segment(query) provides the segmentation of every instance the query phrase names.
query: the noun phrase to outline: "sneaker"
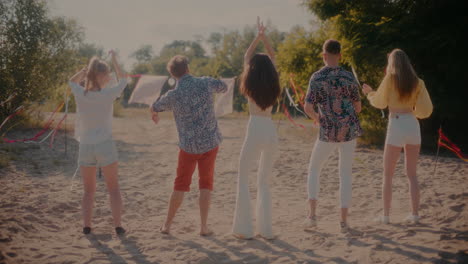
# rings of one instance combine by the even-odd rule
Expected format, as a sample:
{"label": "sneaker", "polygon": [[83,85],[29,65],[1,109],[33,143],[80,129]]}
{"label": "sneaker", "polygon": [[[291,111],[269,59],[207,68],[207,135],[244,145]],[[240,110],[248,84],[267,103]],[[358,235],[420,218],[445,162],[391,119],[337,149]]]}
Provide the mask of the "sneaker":
{"label": "sneaker", "polygon": [[385,224],[389,224],[390,223],[389,218],[389,216],[387,216],[381,215],[383,216],[379,216],[374,219],[374,222]]}
{"label": "sneaker", "polygon": [[347,233],[349,229],[347,223],[345,222],[340,222],[340,229],[341,233]]}
{"label": "sneaker", "polygon": [[409,222],[410,223],[415,224],[419,223],[420,217],[417,215],[411,215],[413,214],[409,215],[404,219],[405,222]]}
{"label": "sneaker", "polygon": [[316,216],[312,216],[314,217],[306,217],[306,219],[304,221],[304,228],[305,230],[310,229],[316,228],[317,226],[317,221]]}
{"label": "sneaker", "polygon": [[121,235],[125,234],[126,230],[124,228],[120,227],[116,227],[115,230],[115,231],[117,235]]}
{"label": "sneaker", "polygon": [[82,233],[83,231],[83,234],[87,235],[85,234],[90,234],[91,232],[91,228],[89,227],[84,227]]}

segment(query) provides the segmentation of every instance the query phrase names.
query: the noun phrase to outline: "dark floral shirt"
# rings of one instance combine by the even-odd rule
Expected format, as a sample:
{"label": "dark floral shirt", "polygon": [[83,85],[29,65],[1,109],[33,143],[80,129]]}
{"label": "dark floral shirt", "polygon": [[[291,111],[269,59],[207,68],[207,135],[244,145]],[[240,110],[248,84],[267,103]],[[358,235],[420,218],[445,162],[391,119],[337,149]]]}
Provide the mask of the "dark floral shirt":
{"label": "dark floral shirt", "polygon": [[181,149],[189,153],[196,154],[204,153],[218,146],[221,142],[222,138],[214,112],[214,93],[223,93],[227,91],[227,87],[225,83],[219,80],[208,77],[194,77],[188,74],[180,78],[174,90],[169,91],[152,105],[154,112],[173,111],[176,124],[179,136],[179,145]]}
{"label": "dark floral shirt", "polygon": [[326,66],[313,74],[310,79],[309,86],[306,98],[306,102],[317,106],[319,114],[320,131],[319,140],[326,142],[344,142],[352,140],[356,138],[362,134],[362,130],[360,124],[357,114],[354,108],[353,102],[360,101],[359,91],[358,85],[353,75],[349,72],[340,67],[332,67]]}

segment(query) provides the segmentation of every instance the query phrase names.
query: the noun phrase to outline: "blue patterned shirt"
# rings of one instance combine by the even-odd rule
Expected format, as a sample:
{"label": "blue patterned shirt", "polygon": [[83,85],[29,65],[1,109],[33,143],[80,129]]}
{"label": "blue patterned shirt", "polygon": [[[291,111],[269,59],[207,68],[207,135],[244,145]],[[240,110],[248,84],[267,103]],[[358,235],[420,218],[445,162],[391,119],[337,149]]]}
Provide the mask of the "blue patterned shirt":
{"label": "blue patterned shirt", "polygon": [[223,93],[227,91],[227,87],[225,83],[219,80],[208,77],[196,77],[186,74],[179,79],[175,89],[169,91],[152,105],[154,112],[173,111],[176,124],[179,136],[179,147],[186,152],[194,154],[199,154],[207,152],[221,144],[222,138],[215,115],[214,108],[214,93]]}
{"label": "blue patterned shirt", "polygon": [[319,117],[320,129],[319,140],[325,142],[344,142],[352,140],[361,135],[362,131],[358,117],[354,107],[353,102],[360,102],[359,90],[357,82],[353,75],[349,72],[340,67],[332,67],[326,66],[313,74],[309,83],[309,87],[306,98],[306,102],[310,103],[317,106],[319,111]]}

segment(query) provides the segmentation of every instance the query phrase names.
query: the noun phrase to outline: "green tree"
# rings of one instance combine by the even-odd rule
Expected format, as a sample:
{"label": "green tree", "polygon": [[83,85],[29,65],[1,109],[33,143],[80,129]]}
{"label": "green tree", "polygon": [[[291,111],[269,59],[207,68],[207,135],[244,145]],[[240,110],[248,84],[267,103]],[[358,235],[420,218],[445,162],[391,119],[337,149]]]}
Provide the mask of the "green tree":
{"label": "green tree", "polygon": [[[389,0],[375,1],[353,0],[307,0],[303,3],[323,21],[329,22],[333,28],[333,35],[342,42],[344,47],[344,58],[347,63],[355,65],[363,80],[377,87],[384,74],[384,68],[386,64],[386,54],[395,48],[400,48],[407,52],[419,75],[425,82],[433,101],[435,110],[430,119],[420,121],[423,137],[423,146],[434,149],[438,129],[441,124],[446,132],[456,141],[468,149],[467,126],[459,127],[460,120],[464,115],[464,103],[462,99],[468,97],[468,91],[464,87],[467,81],[464,72],[465,53],[460,50],[460,43],[464,43],[464,34],[460,34],[460,29],[468,26],[468,18],[464,13],[465,7],[462,1],[450,0],[444,1],[440,0],[430,1],[426,0],[400,1]],[[366,122],[370,125],[379,121],[378,114],[364,118]],[[384,135],[383,131],[379,132]]]}
{"label": "green tree", "polygon": [[150,61],[152,59],[153,55],[153,50],[151,45],[143,45],[143,46],[132,54],[131,57],[134,57],[137,61],[139,63],[146,63]]}
{"label": "green tree", "polygon": [[49,17],[46,1],[34,0],[2,0],[0,6],[0,103],[13,94],[17,95],[10,103],[3,105],[0,111],[1,120],[18,106],[28,102],[36,102],[46,99],[50,94],[67,80],[69,73],[75,69],[80,60],[77,54],[77,49],[83,38],[82,30],[75,21],[57,17]]}
{"label": "green tree", "polygon": [[[194,41],[176,40],[162,48],[159,55],[155,56],[148,62],[142,62],[135,64],[132,70],[133,73],[140,73],[160,75],[169,75],[166,69],[167,63],[172,56],[179,54],[184,55],[189,58],[191,73],[197,76],[230,77],[240,76],[243,70],[244,56],[245,52],[256,34],[256,29],[252,26],[246,26],[243,31],[234,30],[221,33],[217,32],[211,33],[208,38],[203,40],[200,36]],[[277,48],[284,39],[286,34],[279,31],[271,25],[267,25],[270,30],[267,33],[271,40],[273,48]],[[234,109],[237,111],[245,111],[246,99],[240,94],[238,89],[234,90]],[[206,51],[200,43],[204,40],[211,49],[211,56],[208,56]],[[259,44],[258,52],[262,51],[262,46]]]}

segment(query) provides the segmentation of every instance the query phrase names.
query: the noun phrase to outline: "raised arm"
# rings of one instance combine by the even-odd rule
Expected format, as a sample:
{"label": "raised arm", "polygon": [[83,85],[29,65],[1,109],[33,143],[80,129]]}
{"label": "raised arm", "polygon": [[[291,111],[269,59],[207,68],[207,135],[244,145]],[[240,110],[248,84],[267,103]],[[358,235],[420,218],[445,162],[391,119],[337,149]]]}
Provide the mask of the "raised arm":
{"label": "raised arm", "polygon": [[118,80],[119,79],[123,79],[126,78],[126,74],[121,68],[118,62],[117,63],[116,52],[113,50],[112,49],[109,53],[111,54],[111,58],[114,69],[117,75]]}
{"label": "raised arm", "polygon": [[69,81],[77,84],[81,83],[84,79],[86,76],[87,68],[86,66],[84,67],[70,78]]}
{"label": "raised arm", "polygon": [[[275,64],[275,54],[274,50],[271,45],[268,39],[264,33],[261,36],[261,38],[267,51],[267,53],[274,64]],[[263,25],[262,26],[263,28]]]}
{"label": "raised arm", "polygon": [[267,51],[273,61],[273,57],[271,57],[272,56],[274,56],[273,50],[270,45],[266,39],[265,34],[265,28],[259,17],[257,17],[257,34],[247,50],[244,56],[244,65],[248,64],[250,60],[254,54],[257,46],[260,41],[263,41],[267,50]]}
{"label": "raised arm", "polygon": [[254,54],[257,46],[261,39],[259,35],[257,35],[252,42],[248,48],[244,56],[244,65],[247,65],[250,61]]}

